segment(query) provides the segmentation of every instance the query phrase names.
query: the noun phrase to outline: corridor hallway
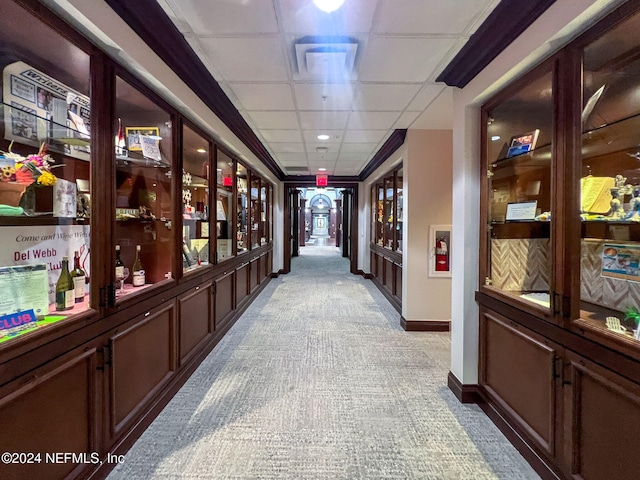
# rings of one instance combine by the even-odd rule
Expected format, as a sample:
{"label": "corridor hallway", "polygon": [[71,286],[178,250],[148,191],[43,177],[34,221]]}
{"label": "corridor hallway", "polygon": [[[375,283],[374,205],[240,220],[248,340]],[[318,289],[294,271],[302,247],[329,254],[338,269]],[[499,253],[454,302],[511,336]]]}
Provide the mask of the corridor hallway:
{"label": "corridor hallway", "polygon": [[241,479],[496,479],[511,480],[540,478],[476,405],[461,405],[446,386],[450,343],[448,333],[406,332],[400,327],[399,315],[370,281],[349,273],[349,260],[341,257],[336,247],[301,248],[301,256],[292,259],[292,272],[271,281],[112,472],[108,480]]}

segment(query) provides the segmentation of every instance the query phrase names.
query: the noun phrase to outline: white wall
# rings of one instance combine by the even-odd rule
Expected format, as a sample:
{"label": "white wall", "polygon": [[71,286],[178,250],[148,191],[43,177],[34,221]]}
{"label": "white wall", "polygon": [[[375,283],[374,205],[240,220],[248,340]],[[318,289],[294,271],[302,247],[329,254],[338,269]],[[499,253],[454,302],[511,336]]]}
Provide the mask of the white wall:
{"label": "white wall", "polygon": [[428,276],[430,259],[434,253],[430,251],[429,231],[430,225],[451,225],[452,141],[452,130],[408,130],[406,141],[408,152],[403,164],[404,212],[403,264],[402,279],[402,316],[409,321],[434,320],[449,320],[451,316],[451,278],[433,278]]}
{"label": "white wall", "polygon": [[473,296],[478,287],[479,229],[480,135],[480,105],[500,89],[565,45],[579,33],[623,1],[589,0],[557,0],[547,11],[464,88],[454,90],[453,132],[453,212],[453,226],[452,251],[456,252],[452,262],[453,276],[452,290],[451,371],[463,384],[476,384],[478,380],[478,308]]}

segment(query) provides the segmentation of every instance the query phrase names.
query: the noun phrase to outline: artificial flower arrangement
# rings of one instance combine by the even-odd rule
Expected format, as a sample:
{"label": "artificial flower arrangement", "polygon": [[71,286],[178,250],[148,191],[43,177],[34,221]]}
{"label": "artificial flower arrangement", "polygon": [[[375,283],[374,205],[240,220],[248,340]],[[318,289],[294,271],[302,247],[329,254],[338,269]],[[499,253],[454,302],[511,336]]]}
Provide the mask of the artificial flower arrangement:
{"label": "artificial flower arrangement", "polygon": [[53,166],[54,161],[46,151],[46,144],[42,144],[37,154],[34,154],[24,157],[11,151],[13,141],[9,147],[8,152],[0,152],[4,158],[14,162],[14,166],[8,165],[2,166],[2,174],[1,181],[6,182],[15,182],[29,185],[54,186],[57,180],[56,176],[50,172],[51,169],[61,165]]}

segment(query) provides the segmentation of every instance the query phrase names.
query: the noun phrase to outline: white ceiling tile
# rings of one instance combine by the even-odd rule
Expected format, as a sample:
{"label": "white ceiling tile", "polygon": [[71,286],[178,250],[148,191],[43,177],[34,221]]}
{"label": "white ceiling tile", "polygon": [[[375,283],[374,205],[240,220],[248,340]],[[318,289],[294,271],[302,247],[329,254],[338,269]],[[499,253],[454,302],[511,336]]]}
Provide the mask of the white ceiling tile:
{"label": "white ceiling tile", "polygon": [[269,144],[271,151],[277,153],[305,153],[306,151],[304,143],[281,143],[273,142]]}
{"label": "white ceiling tile", "polygon": [[294,111],[285,112],[265,111],[250,111],[248,113],[252,120],[254,125],[259,129],[297,129],[299,128],[297,116]]}
{"label": "white ceiling tile", "polygon": [[423,82],[433,75],[434,70],[440,63],[456,39],[442,38],[399,38],[377,37],[369,41],[360,70],[359,78],[363,81],[396,82]]}
{"label": "white ceiling tile", "polygon": [[403,111],[418,91],[421,85],[393,85],[371,84],[364,84],[359,87],[358,93],[354,102],[354,109],[360,111]]}
{"label": "white ceiling tile", "polygon": [[[308,144],[316,144],[319,146],[339,143],[342,139],[343,134],[343,130],[324,130],[320,131],[314,130],[307,131],[303,131],[304,141]],[[320,133],[326,134],[330,136],[330,138],[326,140],[322,141],[317,139],[317,135]]]}
{"label": "white ceiling tile", "polygon": [[347,130],[345,134],[344,141],[347,143],[366,143],[379,142],[388,134],[388,130]]}
{"label": "white ceiling tile", "polygon": [[400,112],[352,112],[349,119],[348,129],[354,130],[377,129],[388,129],[398,118]]}
{"label": "white ceiling tile", "polygon": [[420,91],[412,101],[406,109],[412,111],[417,111],[422,112],[445,88],[454,88],[445,86],[447,85],[437,84],[426,84]]}
{"label": "white ceiling tile", "polygon": [[411,125],[420,114],[419,112],[404,112],[395,123],[393,127],[395,129],[408,129]]}
{"label": "white ceiling tile", "polygon": [[341,130],[345,127],[350,113],[346,111],[301,111],[299,113],[301,126],[303,130],[315,130],[328,129]]}
{"label": "white ceiling tile", "polygon": [[382,33],[411,34],[439,34],[443,33],[456,34],[464,32],[469,24],[491,0],[465,0],[461,2],[448,0],[430,1],[427,6],[423,0],[383,0],[375,31]]}
{"label": "white ceiling tile", "polygon": [[344,165],[348,164],[353,165],[360,165],[368,159],[369,155],[362,153],[345,153],[341,152],[338,158],[339,163]]}
{"label": "white ceiling tile", "polygon": [[294,105],[291,90],[288,84],[261,84],[251,83],[249,84],[239,83],[229,85],[243,108],[247,110],[294,110]]}
{"label": "white ceiling tile", "polygon": [[288,143],[296,143],[301,142],[302,139],[299,130],[261,130],[261,134],[267,142]]}
{"label": "white ceiling tile", "polygon": [[315,162],[322,165],[319,166],[325,166],[324,163],[329,162],[335,162],[338,156],[337,152],[329,152],[325,154],[315,153],[308,153],[308,158],[310,163]]}
{"label": "white ceiling tile", "polygon": [[351,84],[295,84],[294,88],[297,106],[301,110],[317,110],[321,111],[326,110],[350,110],[353,98],[355,85]]}
{"label": "white ceiling tile", "polygon": [[419,117],[412,125],[411,128],[416,129],[453,129],[453,124],[452,115],[453,93],[453,89],[446,89]]}
{"label": "white ceiling tile", "polygon": [[282,52],[282,48],[278,37],[238,38],[201,38],[200,42],[204,53],[222,76],[225,81],[281,81],[288,79],[288,70]]}
{"label": "white ceiling tile", "polygon": [[281,16],[283,29],[287,33],[296,33],[302,35],[343,35],[352,32],[366,32],[370,30],[376,2],[369,0],[362,2],[347,1],[336,11],[328,14],[319,10],[311,1],[289,0],[279,0],[279,15]]}
{"label": "white ceiling tile", "polygon": [[277,153],[276,160],[284,164],[291,165],[306,165],[307,163],[306,155],[297,153]]}
{"label": "white ceiling tile", "polygon": [[279,31],[272,0],[256,0],[226,1],[221,5],[212,5],[212,1],[204,0],[167,0],[175,15],[187,22],[193,32],[199,35],[218,35],[234,33],[272,33]]}
{"label": "white ceiling tile", "polygon": [[373,153],[379,143],[346,143],[342,145],[341,150],[340,149],[341,154],[347,153],[351,153],[366,154]]}

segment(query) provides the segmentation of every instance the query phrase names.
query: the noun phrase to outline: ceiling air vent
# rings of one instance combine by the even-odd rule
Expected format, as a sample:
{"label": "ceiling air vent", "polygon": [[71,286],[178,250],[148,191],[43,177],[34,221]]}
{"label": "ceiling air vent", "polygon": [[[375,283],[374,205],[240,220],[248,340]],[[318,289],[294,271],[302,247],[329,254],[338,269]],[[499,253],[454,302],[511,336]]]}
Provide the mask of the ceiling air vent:
{"label": "ceiling air vent", "polygon": [[353,72],[358,44],[357,40],[350,37],[319,37],[307,36],[298,40],[295,44],[295,53],[297,69],[297,79],[307,79],[350,78]]}
{"label": "ceiling air vent", "polygon": [[307,166],[288,166],[290,167],[286,167],[286,171],[291,174],[297,174],[308,173],[309,170]]}

